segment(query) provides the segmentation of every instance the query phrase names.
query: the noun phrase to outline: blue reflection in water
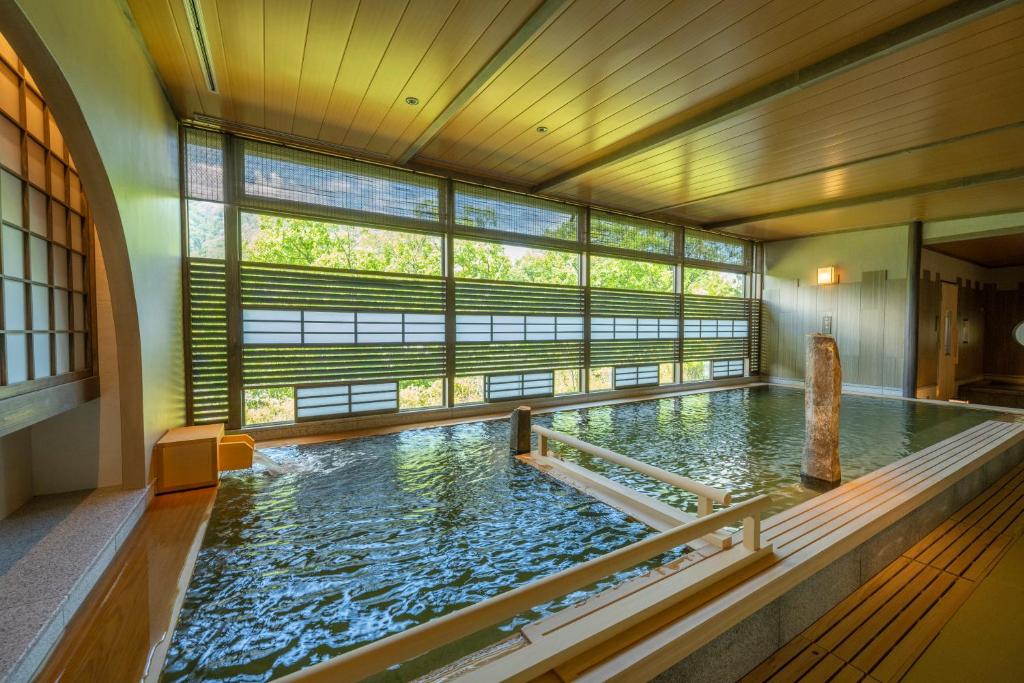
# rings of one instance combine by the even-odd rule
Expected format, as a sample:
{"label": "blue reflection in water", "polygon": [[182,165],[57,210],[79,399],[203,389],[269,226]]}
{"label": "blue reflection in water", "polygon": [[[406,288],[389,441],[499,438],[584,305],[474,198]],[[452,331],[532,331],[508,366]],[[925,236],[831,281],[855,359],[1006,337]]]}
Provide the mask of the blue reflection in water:
{"label": "blue reflection in water", "polygon": [[[280,475],[258,468],[224,477],[164,667],[163,680],[265,681],[619,548],[649,534],[645,527],[509,457],[507,423],[492,421],[263,451],[285,470]],[[803,393],[765,386],[556,413],[535,421],[700,481],[736,491],[738,498],[769,491],[785,508],[814,495],[799,484],[799,462],[803,436]],[[990,413],[889,400],[844,397],[842,420],[843,476],[854,478],[988,418]],[[458,655],[504,637],[526,621],[582,599],[589,591],[581,591],[450,648],[445,654],[386,673],[384,680],[406,680]],[[694,512],[695,498],[601,461],[587,463],[615,479]],[[641,568],[604,581],[602,587],[639,572]]]}

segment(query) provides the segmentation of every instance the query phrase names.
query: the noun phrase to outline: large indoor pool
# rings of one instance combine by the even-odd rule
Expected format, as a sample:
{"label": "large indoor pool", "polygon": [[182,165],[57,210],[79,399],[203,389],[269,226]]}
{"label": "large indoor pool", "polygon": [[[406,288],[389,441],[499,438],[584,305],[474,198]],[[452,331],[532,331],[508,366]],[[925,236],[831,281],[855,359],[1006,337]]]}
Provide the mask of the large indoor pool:
{"label": "large indoor pool", "polygon": [[[165,662],[163,680],[266,681],[634,542],[651,530],[509,456],[507,422],[500,419],[262,451],[276,466],[225,474]],[[800,483],[799,468],[803,437],[803,392],[788,388],[760,386],[561,412],[535,417],[535,422],[735,493],[736,500],[769,492],[784,509],[816,494]],[[845,482],[993,417],[990,412],[899,400],[843,396],[840,449]],[[587,591],[567,597],[458,645],[444,655],[387,672],[383,679],[405,680],[453,656],[501,639],[519,625],[644,569],[636,568]],[[696,511],[696,498],[598,460],[587,464],[610,477],[690,511]]]}

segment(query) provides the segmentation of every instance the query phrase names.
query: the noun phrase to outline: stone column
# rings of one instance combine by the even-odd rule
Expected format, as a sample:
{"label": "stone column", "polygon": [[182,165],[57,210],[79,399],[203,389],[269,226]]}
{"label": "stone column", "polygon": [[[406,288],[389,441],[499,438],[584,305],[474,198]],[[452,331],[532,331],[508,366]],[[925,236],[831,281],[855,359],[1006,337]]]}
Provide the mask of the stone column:
{"label": "stone column", "polygon": [[805,403],[806,434],[801,469],[802,477],[835,485],[842,478],[839,456],[839,423],[842,379],[840,357],[835,339],[830,335],[815,333],[807,336],[806,358]]}
{"label": "stone column", "polygon": [[529,453],[531,450],[531,408],[528,406],[521,406],[513,410],[511,417],[509,449],[515,454]]}

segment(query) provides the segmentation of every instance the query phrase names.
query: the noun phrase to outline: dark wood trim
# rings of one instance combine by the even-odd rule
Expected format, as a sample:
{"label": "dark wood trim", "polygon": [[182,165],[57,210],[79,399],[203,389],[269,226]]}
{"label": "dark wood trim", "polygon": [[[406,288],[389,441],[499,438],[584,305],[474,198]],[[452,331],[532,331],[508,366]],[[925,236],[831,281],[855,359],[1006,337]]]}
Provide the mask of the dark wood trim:
{"label": "dark wood trim", "polygon": [[778,79],[658,132],[654,133],[537,183],[530,189],[539,194],[596,169],[651,150],[691,133],[710,127],[726,119],[803,89],[830,79],[893,53],[932,38],[960,26],[1015,4],[1019,0],[960,0],[904,24],[786,75]]}
{"label": "dark wood trim", "polygon": [[244,423],[242,377],[243,349],[241,291],[240,282],[241,232],[240,209],[237,203],[238,178],[242,162],[241,147],[233,136],[224,136],[224,156],[223,181],[225,254],[225,283],[226,299],[225,303],[227,330],[228,370],[228,429],[239,429]]}
{"label": "dark wood trim", "polygon": [[59,414],[70,410],[99,397],[99,379],[94,375],[75,381],[64,381],[57,384],[0,400],[0,437],[25,428]]}

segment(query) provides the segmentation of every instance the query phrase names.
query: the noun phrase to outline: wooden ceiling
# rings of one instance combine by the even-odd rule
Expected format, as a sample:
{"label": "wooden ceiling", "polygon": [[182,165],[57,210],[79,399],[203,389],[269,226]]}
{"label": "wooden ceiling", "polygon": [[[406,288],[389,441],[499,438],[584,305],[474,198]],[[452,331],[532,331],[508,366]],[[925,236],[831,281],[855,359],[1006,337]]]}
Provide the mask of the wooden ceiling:
{"label": "wooden ceiling", "polygon": [[1024,231],[1018,233],[940,243],[928,246],[929,249],[983,266],[992,268],[1024,266]]}
{"label": "wooden ceiling", "polygon": [[309,138],[370,158],[454,172],[562,197],[763,239],[1024,208],[1024,17],[1024,2],[985,0],[499,0],[198,0],[218,92],[208,90],[183,0],[127,0],[180,117],[203,116]]}

